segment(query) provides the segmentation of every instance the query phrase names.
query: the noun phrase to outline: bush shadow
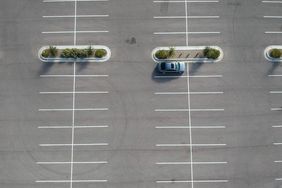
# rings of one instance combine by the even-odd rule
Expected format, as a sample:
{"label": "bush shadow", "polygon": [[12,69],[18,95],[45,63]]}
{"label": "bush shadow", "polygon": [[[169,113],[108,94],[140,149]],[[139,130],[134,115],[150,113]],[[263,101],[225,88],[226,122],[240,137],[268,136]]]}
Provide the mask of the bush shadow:
{"label": "bush shadow", "polygon": [[77,71],[81,71],[85,69],[85,67],[86,69],[89,64],[89,62],[77,62],[78,67]]}
{"label": "bush shadow", "polygon": [[51,68],[54,64],[53,62],[42,62],[42,64],[38,72],[38,75],[40,75],[48,73]]}

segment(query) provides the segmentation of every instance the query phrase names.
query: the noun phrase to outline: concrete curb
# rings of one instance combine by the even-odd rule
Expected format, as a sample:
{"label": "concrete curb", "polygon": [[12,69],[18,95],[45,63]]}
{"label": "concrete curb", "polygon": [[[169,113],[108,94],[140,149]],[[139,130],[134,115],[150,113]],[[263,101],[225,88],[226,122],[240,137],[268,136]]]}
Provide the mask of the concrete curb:
{"label": "concrete curb", "polygon": [[269,53],[271,50],[276,48],[278,49],[282,49],[282,45],[269,45],[271,46],[267,46],[264,51],[264,55],[265,59],[269,61],[270,62],[282,62],[282,57],[275,59],[277,58],[272,58]]}
{"label": "concrete curb", "polygon": [[173,46],[174,49],[177,50],[203,50],[207,47],[213,48],[219,50],[220,52],[220,56],[215,60],[210,59],[206,58],[185,58],[167,59],[159,59],[155,57],[155,53],[159,50],[168,50],[172,47],[157,47],[156,48],[152,50],[152,59],[157,63],[167,61],[180,61],[190,63],[214,63],[222,61],[224,55],[223,51],[220,47],[216,46]]}
{"label": "concrete curb", "polygon": [[[45,58],[41,55],[43,51],[44,50],[49,48],[49,46],[44,46],[39,49],[38,54],[38,58],[43,62],[54,62],[52,63],[59,62],[97,62],[105,62],[109,60],[111,56],[111,52],[109,48],[107,46],[99,45],[91,45],[92,48],[95,49],[102,49],[106,50],[107,54],[105,57],[101,58],[94,58],[96,57],[88,58],[59,58]],[[53,46],[56,47],[58,49],[75,48],[80,49],[84,49],[89,47],[90,45],[75,45],[77,46],[71,45],[66,45],[62,46]]]}

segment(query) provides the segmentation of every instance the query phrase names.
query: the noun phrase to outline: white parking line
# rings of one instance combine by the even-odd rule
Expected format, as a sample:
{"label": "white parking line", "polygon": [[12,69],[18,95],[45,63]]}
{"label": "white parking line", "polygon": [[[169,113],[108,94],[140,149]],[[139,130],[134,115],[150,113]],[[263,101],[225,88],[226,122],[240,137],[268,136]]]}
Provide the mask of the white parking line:
{"label": "white parking line", "polygon": [[265,34],[282,34],[282,32],[280,31],[266,31]]}
{"label": "white parking line", "polygon": [[282,75],[267,75],[270,77],[282,77]]}
{"label": "white parking line", "polygon": [[[71,126],[38,126],[39,129],[70,129],[73,127]],[[90,128],[107,128],[110,126],[106,125],[99,125],[95,126],[74,126],[75,129],[79,129]]]}
{"label": "white parking line", "polygon": [[282,125],[273,125],[275,126],[271,126],[274,128],[282,128]]}
{"label": "white parking line", "polygon": [[[224,126],[191,126],[192,129],[223,129],[227,127]],[[189,126],[157,126],[154,128],[159,129],[189,129]]]}
{"label": "white parking line", "polygon": [[75,109],[38,109],[38,111],[43,112],[51,112],[66,111],[106,111],[109,109],[107,108],[77,108]]}
{"label": "white parking line", "polygon": [[[160,165],[189,165],[192,163],[190,162],[158,162],[155,164]],[[200,165],[210,165],[223,164],[227,164],[227,162],[193,162],[193,164]]]}
{"label": "white parking line", "polygon": [[106,143],[87,143],[89,144],[85,143],[87,144],[41,144],[38,146],[45,147],[56,147],[71,146],[107,146],[110,144]]}
{"label": "white parking line", "polygon": [[282,17],[282,16],[263,16],[264,18],[268,18],[281,19]]}
{"label": "white parking line", "polygon": [[220,112],[225,110],[223,109],[155,109],[155,112],[189,112],[187,111],[196,112]]}
{"label": "white parking line", "polygon": [[45,78],[54,78],[52,77],[56,78],[60,78],[69,77],[71,78],[76,77],[87,77],[85,78],[90,77],[107,77],[110,75],[40,75],[40,77]]}
{"label": "white parking line", "polygon": [[221,75],[192,75],[188,76],[186,75],[184,76],[154,76],[154,78],[163,79],[178,78],[188,78],[186,77],[193,78],[220,78],[223,76]]}
{"label": "white parking line", "polygon": [[177,35],[192,34],[219,34],[222,32],[218,32],[217,31],[213,32],[154,32],[155,35]]}
{"label": "white parking line", "polygon": [[71,91],[67,92],[38,92],[41,94],[74,94],[72,93],[79,94],[107,94],[110,92],[106,91],[78,91],[72,92],[74,91]]}
{"label": "white parking line", "polygon": [[156,144],[157,147],[184,147],[188,146],[191,147],[189,146],[198,147],[206,147],[221,146],[226,146],[226,144]]}
{"label": "white parking line", "polygon": [[276,161],[273,162],[277,163],[282,163],[282,161],[280,160]]}
{"label": "white parking line", "polygon": [[76,2],[74,1],[81,2],[106,2],[109,0],[43,0],[44,3],[49,3],[64,2]]}
{"label": "white parking line", "polygon": [[218,16],[156,16],[153,18],[158,19],[187,19],[185,18],[190,19],[216,19],[220,17]]}
{"label": "white parking line", "polygon": [[[42,32],[42,34],[74,34],[74,31],[44,31],[46,32]],[[87,33],[85,34],[90,33],[107,33],[110,31],[98,30],[96,31],[76,31],[76,33]]]}
{"label": "white parking line", "polygon": [[77,183],[101,183],[109,181],[107,180],[37,180],[36,183],[72,183],[70,182]]}
{"label": "white parking line", "polygon": [[97,161],[83,162],[73,162],[67,161],[69,162],[37,162],[37,164],[41,164],[42,165],[47,164],[45,165],[51,164],[51,165],[55,164],[53,165],[60,164],[58,165],[63,164],[72,164],[70,163],[77,164],[106,164],[109,162],[105,161]]}
{"label": "white parking line", "polygon": [[278,181],[282,181],[282,178],[277,178],[274,180]]}
{"label": "white parking line", "polygon": [[268,93],[273,94],[282,94],[282,91],[271,91]]}
{"label": "white parking line", "polygon": [[[76,16],[74,15],[55,15],[51,16],[41,16],[44,18],[73,18]],[[88,18],[103,17],[109,17],[109,15],[78,15],[75,17],[80,18]]]}
{"label": "white parking line", "polygon": [[271,108],[271,111],[282,111],[282,108]]}
{"label": "white parking line", "polygon": [[[186,0],[187,3],[217,3],[220,1],[216,0]],[[156,3],[183,3],[186,1],[184,0],[156,0],[152,2]]]}
{"label": "white parking line", "polygon": [[270,1],[262,1],[262,3],[282,3],[282,1],[274,1],[268,0]]}
{"label": "white parking line", "polygon": [[189,95],[187,94],[194,95],[200,95],[215,94],[222,94],[225,92],[156,92],[153,94],[158,95]]}
{"label": "white parking line", "polygon": [[193,183],[191,182],[198,183],[226,183],[229,181],[227,180],[192,180],[194,181],[188,180],[159,180],[155,182],[158,183]]}

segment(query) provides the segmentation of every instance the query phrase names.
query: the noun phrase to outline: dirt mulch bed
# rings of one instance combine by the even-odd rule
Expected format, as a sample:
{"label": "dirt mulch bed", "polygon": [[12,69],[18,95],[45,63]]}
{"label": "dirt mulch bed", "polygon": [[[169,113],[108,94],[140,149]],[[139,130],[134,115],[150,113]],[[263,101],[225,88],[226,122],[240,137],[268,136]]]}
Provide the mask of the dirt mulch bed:
{"label": "dirt mulch bed", "polygon": [[170,57],[167,59],[174,59],[181,58],[185,59],[190,58],[204,58],[204,55],[203,50],[175,50],[175,53]]}

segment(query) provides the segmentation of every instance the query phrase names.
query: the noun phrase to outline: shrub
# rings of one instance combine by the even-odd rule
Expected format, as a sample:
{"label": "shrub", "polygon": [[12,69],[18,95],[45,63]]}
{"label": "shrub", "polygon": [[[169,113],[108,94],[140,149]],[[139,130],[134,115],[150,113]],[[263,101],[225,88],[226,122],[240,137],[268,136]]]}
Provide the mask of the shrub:
{"label": "shrub", "polygon": [[282,55],[280,50],[278,49],[272,49],[270,53],[270,56],[273,58],[280,58],[281,56]]}
{"label": "shrub", "polygon": [[90,46],[86,49],[87,51],[87,53],[88,57],[93,55],[93,50],[91,46]]}
{"label": "shrub", "polygon": [[167,50],[158,50],[155,54],[155,56],[159,59],[167,59],[169,56],[169,51]]}
{"label": "shrub", "polygon": [[174,55],[175,53],[175,49],[171,47],[168,52],[168,57],[170,57]]}
{"label": "shrub", "polygon": [[212,59],[217,59],[219,57],[220,53],[220,51],[216,49],[212,48],[206,47],[203,52],[204,52],[204,56],[207,58]]}
{"label": "shrub", "polygon": [[56,48],[57,47],[49,46],[49,56],[51,57],[55,57],[57,55],[58,51]]}
{"label": "shrub", "polygon": [[88,57],[88,54],[87,49],[76,49],[76,56],[79,58],[84,58]]}
{"label": "shrub", "polygon": [[49,49],[45,49],[45,51],[44,49],[41,55],[43,55],[41,56],[45,58],[49,57]]}
{"label": "shrub", "polygon": [[95,52],[95,57],[100,58],[101,58],[107,55],[107,54],[106,50],[102,49],[97,49]]}

